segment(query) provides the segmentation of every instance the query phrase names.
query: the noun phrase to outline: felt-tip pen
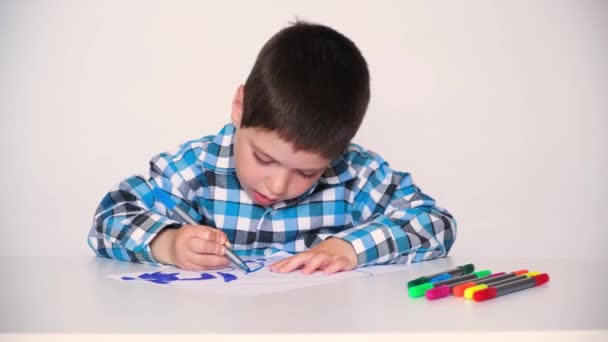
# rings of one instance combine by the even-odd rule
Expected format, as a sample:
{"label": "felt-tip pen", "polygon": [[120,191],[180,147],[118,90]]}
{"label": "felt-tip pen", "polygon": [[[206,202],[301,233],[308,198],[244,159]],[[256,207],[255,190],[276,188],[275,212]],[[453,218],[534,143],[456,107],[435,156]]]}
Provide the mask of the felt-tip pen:
{"label": "felt-tip pen", "polygon": [[428,282],[420,285],[414,286],[408,289],[408,293],[411,298],[416,298],[424,296],[429,290],[434,289],[438,287],[445,286],[456,283],[461,282],[465,282],[472,279],[478,279],[487,276],[492,272],[489,270],[482,270],[469,274],[434,283]]}
{"label": "felt-tip pen", "polygon": [[452,290],[452,294],[455,296],[460,297],[464,295],[464,291],[469,288],[474,286],[496,282],[516,277],[520,275],[524,274],[528,272],[528,270],[520,270],[512,272],[500,276],[489,279],[485,279],[476,281],[469,282],[455,286]]}
{"label": "felt-tip pen", "polygon": [[414,279],[408,282],[407,286],[409,288],[429,282],[436,282],[448,279],[455,277],[472,273],[475,269],[473,264],[464,264],[466,265],[459,266],[453,269],[441,272],[434,274],[421,277]]}
{"label": "felt-tip pen", "polygon": [[[447,285],[442,285],[431,289],[426,292],[425,295],[427,299],[432,300],[448,297],[452,292],[455,287],[465,283],[467,283],[471,281],[468,279]],[[504,272],[500,272],[480,277],[474,280],[477,282],[490,279],[498,277],[507,274]],[[476,274],[479,272],[475,272],[472,274]]]}
{"label": "felt-tip pen", "polygon": [[485,289],[478,291],[473,294],[473,299],[478,302],[488,300],[500,296],[523,290],[541,285],[549,281],[549,275],[546,273],[542,273],[528,278],[516,281],[506,283],[502,285],[498,286],[491,286]]}
{"label": "felt-tip pen", "polygon": [[[201,225],[197,222],[180,208],[176,204],[164,191],[158,188],[153,189],[155,195],[167,208],[167,209],[172,211],[183,220],[187,223],[193,225]],[[242,270],[246,272],[251,272],[250,268],[246,264],[243,260],[236,255],[232,250],[225,246],[226,256],[229,260]]]}
{"label": "felt-tip pen", "polygon": [[464,290],[463,297],[467,299],[473,299],[473,294],[478,291],[484,289],[488,288],[490,286],[497,286],[501,285],[515,281],[527,279],[528,278],[539,274],[539,272],[533,271],[510,278],[497,281],[487,282],[474,286],[468,288]]}

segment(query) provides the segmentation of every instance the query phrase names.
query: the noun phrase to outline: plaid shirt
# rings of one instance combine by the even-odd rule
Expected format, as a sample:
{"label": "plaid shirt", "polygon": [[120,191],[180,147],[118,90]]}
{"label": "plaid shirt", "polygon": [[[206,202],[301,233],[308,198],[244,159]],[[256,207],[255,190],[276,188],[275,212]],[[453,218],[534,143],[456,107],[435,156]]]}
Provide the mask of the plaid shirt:
{"label": "plaid shirt", "polygon": [[234,125],[228,124],[216,135],[187,142],[174,153],[161,153],[150,161],[149,177],[133,176],[121,182],[103,198],[96,212],[88,238],[89,246],[100,256],[144,263],[158,264],[150,251],[150,243],[161,230],[167,228],[178,228],[184,223],[154,197],[153,188],[158,187],[168,192],[179,207],[202,224],[224,230],[237,255],[258,255],[281,250],[293,253],[302,252],[330,237],[340,238],[352,244],[357,256],[359,266],[373,264],[419,262],[423,260],[446,256],[453,244],[456,232],[456,222],[449,212],[436,206],[433,199],[420,191],[408,173],[394,171],[380,156],[351,143],[342,156],[334,160],[315,184],[301,196],[265,207],[253,203],[240,184],[234,167],[233,150]]}

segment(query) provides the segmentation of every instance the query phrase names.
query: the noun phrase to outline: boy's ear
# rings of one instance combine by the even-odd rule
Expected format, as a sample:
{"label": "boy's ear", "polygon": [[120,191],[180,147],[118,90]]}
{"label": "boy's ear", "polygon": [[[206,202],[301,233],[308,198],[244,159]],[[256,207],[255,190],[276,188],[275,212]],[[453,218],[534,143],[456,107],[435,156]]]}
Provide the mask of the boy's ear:
{"label": "boy's ear", "polygon": [[244,85],[241,85],[237,88],[232,104],[231,121],[235,127],[240,128],[241,120],[243,112],[244,89]]}

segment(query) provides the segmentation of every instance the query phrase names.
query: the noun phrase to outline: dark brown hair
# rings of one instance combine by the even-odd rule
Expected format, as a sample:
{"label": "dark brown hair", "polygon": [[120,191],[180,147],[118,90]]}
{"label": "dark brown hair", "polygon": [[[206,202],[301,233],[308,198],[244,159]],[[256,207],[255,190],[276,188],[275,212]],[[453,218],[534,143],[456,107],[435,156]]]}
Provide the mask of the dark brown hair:
{"label": "dark brown hair", "polygon": [[281,138],[293,144],[295,149],[317,152],[326,158],[333,159],[341,154],[356,133],[366,112],[370,96],[368,67],[364,58],[354,43],[346,37],[333,29],[326,26],[299,21],[277,33],[262,47],[245,85],[243,112],[241,127],[257,127],[276,132]]}

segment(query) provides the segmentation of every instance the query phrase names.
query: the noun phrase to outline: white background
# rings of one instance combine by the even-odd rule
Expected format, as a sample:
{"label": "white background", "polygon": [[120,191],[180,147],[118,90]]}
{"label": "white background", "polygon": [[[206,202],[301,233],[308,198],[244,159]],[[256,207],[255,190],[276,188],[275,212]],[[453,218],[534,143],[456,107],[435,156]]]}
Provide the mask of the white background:
{"label": "white background", "polygon": [[2,255],[92,255],[85,242],[95,209],[105,192],[126,176],[145,171],[150,157],[193,138],[216,133],[229,119],[230,102],[238,85],[245,80],[264,41],[297,17],[331,26],[353,39],[369,62],[372,79],[372,97],[369,110],[355,141],[383,155],[394,168],[411,172],[416,183],[457,217],[459,231],[453,254],[478,258],[511,256],[608,259],[608,181],[608,137],[608,1],[249,1],[5,1],[0,1],[0,205]]}

